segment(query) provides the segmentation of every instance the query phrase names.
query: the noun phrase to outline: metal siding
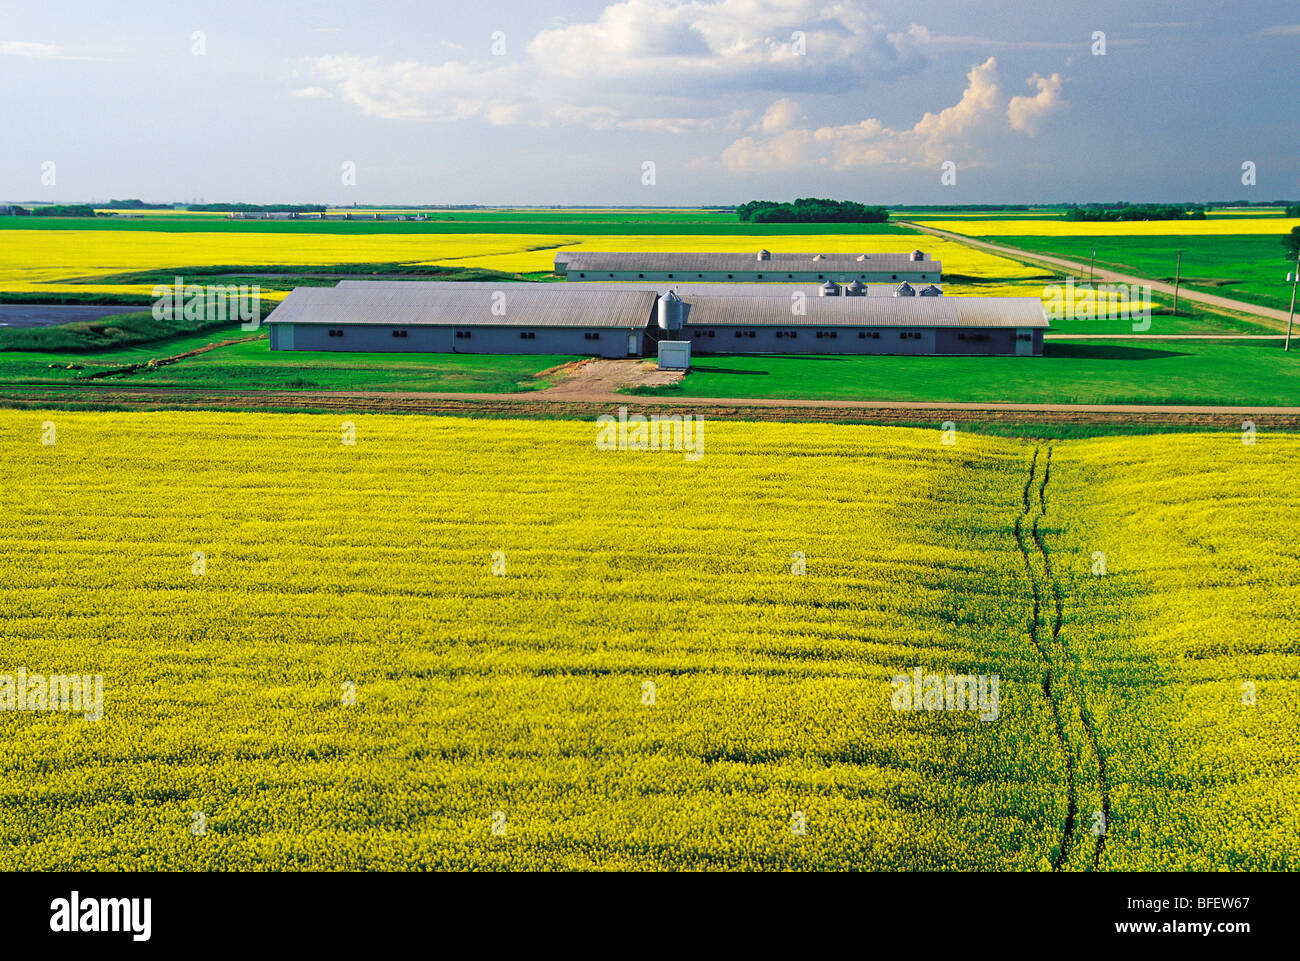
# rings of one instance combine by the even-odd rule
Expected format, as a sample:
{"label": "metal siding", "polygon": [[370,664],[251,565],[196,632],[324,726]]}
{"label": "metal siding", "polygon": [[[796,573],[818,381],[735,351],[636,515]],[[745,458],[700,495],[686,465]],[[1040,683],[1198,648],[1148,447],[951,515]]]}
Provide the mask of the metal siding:
{"label": "metal siding", "polygon": [[[970,350],[968,343],[956,340],[957,331],[935,328],[906,331],[896,327],[835,327],[836,338],[816,338],[817,327],[790,328],[798,334],[796,338],[778,337],[779,327],[751,327],[731,325],[712,327],[715,337],[695,337],[692,331],[682,338],[690,342],[694,353],[700,355],[747,354],[844,355],[937,355],[994,353],[989,348],[998,346],[1000,336],[1008,345],[998,353],[1014,353],[1014,331],[1002,330],[991,331],[995,338],[980,350]],[[735,337],[736,330],[754,330],[755,337]],[[901,333],[919,333],[919,337],[900,338]],[[859,330],[867,336],[858,338]]]}

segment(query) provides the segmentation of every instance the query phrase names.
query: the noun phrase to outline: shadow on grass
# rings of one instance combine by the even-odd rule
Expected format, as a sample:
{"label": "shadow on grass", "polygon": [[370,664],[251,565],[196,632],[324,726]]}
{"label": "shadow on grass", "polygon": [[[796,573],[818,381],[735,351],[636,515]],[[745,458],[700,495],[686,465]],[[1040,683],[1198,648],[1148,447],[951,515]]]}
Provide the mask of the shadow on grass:
{"label": "shadow on grass", "polygon": [[765,370],[752,370],[716,367],[697,364],[692,364],[690,370],[693,372],[705,372],[715,374],[767,375],[770,373]]}
{"label": "shadow on grass", "polygon": [[1044,345],[1044,356],[1055,358],[1127,360],[1151,360],[1185,356],[1190,356],[1186,352],[1174,351],[1156,348],[1112,345],[1052,342]]}

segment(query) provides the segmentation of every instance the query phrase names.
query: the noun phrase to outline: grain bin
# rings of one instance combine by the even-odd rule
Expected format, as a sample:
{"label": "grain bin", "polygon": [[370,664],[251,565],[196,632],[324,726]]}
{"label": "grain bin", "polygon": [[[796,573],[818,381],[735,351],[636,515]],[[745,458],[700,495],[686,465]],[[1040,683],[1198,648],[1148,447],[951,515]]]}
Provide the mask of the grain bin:
{"label": "grain bin", "polygon": [[659,329],[669,332],[676,332],[681,330],[683,323],[683,305],[681,299],[675,291],[669,290],[659,298],[657,309],[657,321]]}

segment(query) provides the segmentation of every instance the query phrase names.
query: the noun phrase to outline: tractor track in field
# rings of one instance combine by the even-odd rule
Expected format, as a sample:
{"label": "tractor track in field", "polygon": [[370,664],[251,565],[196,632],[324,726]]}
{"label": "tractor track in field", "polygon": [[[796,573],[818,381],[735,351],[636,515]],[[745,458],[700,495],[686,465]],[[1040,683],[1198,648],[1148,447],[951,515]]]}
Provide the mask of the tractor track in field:
{"label": "tractor track in field", "polygon": [[[1066,762],[1067,776],[1067,814],[1053,870],[1059,870],[1068,857],[1073,845],[1077,815],[1077,802],[1075,756],[1065,732],[1060,701],[1054,694],[1052,685],[1054,674],[1053,664],[1039,635],[1042,601],[1038,579],[1034,572],[1024,533],[1025,522],[1034,512],[1031,495],[1037,471],[1040,449],[1035,447],[1022,494],[1023,511],[1016,518],[1014,529],[1017,543],[1031,591],[1032,607],[1028,628],[1029,639],[1039,656],[1043,669],[1041,690],[1052,710],[1058,743]],[[1035,539],[1035,550],[1042,550]]]}
{"label": "tractor track in field", "polygon": [[[1051,635],[1051,643],[1058,646],[1065,654],[1070,654],[1069,648],[1061,638],[1064,604],[1058,583],[1053,572],[1050,556],[1042,539],[1039,527],[1040,521],[1047,517],[1046,490],[1050,479],[1052,450],[1049,445],[1038,492],[1038,511],[1033,520],[1030,535],[1041,557],[1046,581],[1050,588],[1054,607]],[[1100,749],[1091,715],[1075,681],[1071,677],[1070,688],[1078,707],[1078,715],[1098,767],[1098,789],[1101,797],[1103,825],[1108,828],[1110,821],[1110,793],[1105,758]],[[1093,854],[1093,869],[1099,869],[1104,852],[1107,831],[1103,830],[1096,837]]]}

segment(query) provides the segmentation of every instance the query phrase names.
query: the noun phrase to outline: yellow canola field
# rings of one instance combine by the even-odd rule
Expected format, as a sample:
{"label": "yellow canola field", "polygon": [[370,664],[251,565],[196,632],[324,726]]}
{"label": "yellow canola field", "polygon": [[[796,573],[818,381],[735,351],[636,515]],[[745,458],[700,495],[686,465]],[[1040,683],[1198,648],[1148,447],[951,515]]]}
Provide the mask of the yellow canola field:
{"label": "yellow canola field", "polygon": [[980,220],[974,219],[928,220],[923,222],[925,226],[973,237],[1020,236],[1161,236],[1284,235],[1300,224],[1297,218],[1261,218],[1248,219],[1228,218],[1173,221],[1085,222],[1073,222],[1062,219],[1020,219]]}
{"label": "yellow canola field", "polygon": [[[152,285],[70,284],[65,282],[77,278],[155,269],[171,270],[188,266],[243,265],[261,266],[400,262],[480,267],[512,272],[548,271],[558,250],[613,250],[746,251],[757,248],[759,240],[746,236],[634,236],[594,235],[570,237],[546,234],[372,234],[241,232],[158,232],[131,230],[23,230],[0,231],[0,291],[151,293]],[[760,239],[770,250],[799,252],[906,251],[919,246],[944,264],[944,272],[1004,279],[1040,276],[1040,271],[942,239],[886,235],[819,235]]]}
{"label": "yellow canola field", "polygon": [[[0,542],[0,674],[104,674],[104,718],[0,710],[1,869],[574,868],[1047,868],[1242,867],[1294,869],[1300,838],[1295,819],[1300,561],[1294,553],[1300,438],[1264,434],[1249,448],[1234,433],[1036,445],[921,429],[706,421],[699,460],[673,450],[598,450],[595,423],[384,416],[0,411],[0,476],[8,501]],[[959,710],[897,710],[893,679],[915,669],[1001,678],[996,721]],[[1054,665],[1059,725],[1043,689],[1045,663]],[[1255,680],[1259,700],[1247,711],[1239,701],[1243,680]],[[1060,595],[1064,627],[1054,637],[1052,598]],[[1037,591],[1039,651],[1028,627]],[[1091,828],[1105,805],[1105,844]]]}

